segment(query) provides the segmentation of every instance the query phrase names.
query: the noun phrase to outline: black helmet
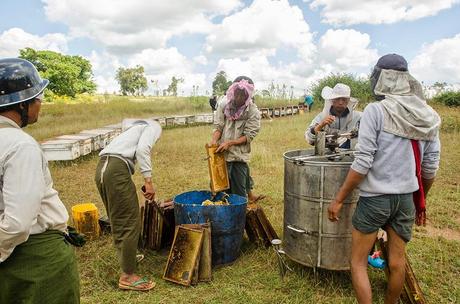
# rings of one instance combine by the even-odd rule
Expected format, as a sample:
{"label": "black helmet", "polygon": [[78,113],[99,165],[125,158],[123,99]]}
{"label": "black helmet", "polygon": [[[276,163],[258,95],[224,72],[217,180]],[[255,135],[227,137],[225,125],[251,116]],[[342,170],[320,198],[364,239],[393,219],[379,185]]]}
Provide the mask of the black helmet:
{"label": "black helmet", "polygon": [[0,59],[0,107],[8,106],[26,101],[37,96],[46,88],[49,83],[48,79],[42,79],[34,65],[30,62],[26,60],[18,58],[9,58],[5,59]]}

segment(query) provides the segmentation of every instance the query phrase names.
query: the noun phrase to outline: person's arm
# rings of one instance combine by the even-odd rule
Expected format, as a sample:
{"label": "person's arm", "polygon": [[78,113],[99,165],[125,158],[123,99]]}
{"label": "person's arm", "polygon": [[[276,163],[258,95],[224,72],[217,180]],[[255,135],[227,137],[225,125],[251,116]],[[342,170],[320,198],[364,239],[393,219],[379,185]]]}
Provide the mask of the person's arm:
{"label": "person's arm", "polygon": [[218,105],[215,115],[215,119],[213,124],[214,128],[212,133],[210,145],[216,145],[217,143],[220,139],[221,138],[225,123],[225,119],[224,112],[225,102],[223,102]]}
{"label": "person's arm", "polygon": [[334,222],[339,220],[338,215],[343,205],[343,202],[350,193],[358,187],[365,177],[365,175],[357,172],[352,169],[350,169],[344,182],[340,188],[331,204],[328,209],[328,216],[329,220]]}
{"label": "person's arm", "polygon": [[211,139],[210,145],[213,146],[213,145],[217,145],[217,143],[221,137],[222,133],[221,131],[216,129],[217,130],[214,130],[212,134]]}
{"label": "person's arm", "polygon": [[360,132],[358,138],[358,145],[359,153],[355,155],[355,159],[344,182],[337,193],[334,200],[331,203],[328,209],[328,216],[329,220],[334,222],[339,220],[338,216],[343,204],[343,202],[350,193],[358,187],[365,177],[372,166],[375,154],[378,148],[377,140],[379,127],[379,122],[382,118],[379,114],[378,110],[375,105],[372,104],[367,106],[361,118]]}
{"label": "person's arm", "polygon": [[233,140],[229,140],[222,143],[219,146],[216,150],[216,153],[222,152],[228,150],[231,146],[235,145],[239,145],[243,144],[247,142],[247,138],[246,136],[242,136],[237,139]]}
{"label": "person's arm", "polygon": [[146,199],[153,200],[155,195],[155,191],[151,176],[152,176],[151,157],[151,151],[153,146],[161,135],[161,126],[157,122],[153,122],[144,128],[139,139],[138,144],[136,150],[136,158],[139,163],[140,171],[144,178],[144,185],[145,189],[144,193],[143,193]]}
{"label": "person's arm", "polygon": [[3,168],[3,182],[2,191],[4,206],[3,214],[0,218],[0,262],[2,262],[9,256],[16,246],[24,242],[28,239],[31,227],[36,221],[46,187],[43,171],[43,158],[39,147],[35,144],[31,144],[27,143],[17,147],[7,158]]}
{"label": "person's arm", "polygon": [[423,157],[421,165],[422,172],[421,173],[422,177],[422,181],[425,197],[426,197],[430,189],[434,182],[437,171],[439,169],[440,155],[440,141],[438,136],[434,141],[427,142],[423,152]]}
{"label": "person's arm", "polygon": [[310,145],[314,145],[316,140],[316,136],[315,127],[319,125],[321,123],[322,119],[321,120],[322,114],[322,112],[315,117],[305,131],[304,135],[305,139]]}

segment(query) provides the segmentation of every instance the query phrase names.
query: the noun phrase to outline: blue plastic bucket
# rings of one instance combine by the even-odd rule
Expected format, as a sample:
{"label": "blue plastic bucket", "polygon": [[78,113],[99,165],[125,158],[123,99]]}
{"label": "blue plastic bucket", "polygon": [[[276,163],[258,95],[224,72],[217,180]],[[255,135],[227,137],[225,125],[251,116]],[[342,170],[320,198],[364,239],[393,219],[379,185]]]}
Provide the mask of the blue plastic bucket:
{"label": "blue plastic bucket", "polygon": [[[200,224],[210,222],[211,226],[212,265],[219,265],[231,263],[237,259],[240,253],[240,248],[244,232],[245,224],[247,199],[241,196],[232,194],[227,198],[230,205],[220,205],[202,206],[201,203],[206,200],[211,198],[212,195],[210,191],[191,191],[177,195],[174,199],[174,212],[176,225],[183,224]],[[219,200],[224,195],[220,192],[214,200]]]}

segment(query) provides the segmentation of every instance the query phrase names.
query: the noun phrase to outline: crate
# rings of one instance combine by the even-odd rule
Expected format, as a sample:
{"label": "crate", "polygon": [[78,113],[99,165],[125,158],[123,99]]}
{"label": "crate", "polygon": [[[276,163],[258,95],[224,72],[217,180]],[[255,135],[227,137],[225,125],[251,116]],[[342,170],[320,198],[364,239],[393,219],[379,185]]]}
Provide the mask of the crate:
{"label": "crate", "polygon": [[122,125],[121,123],[117,123],[117,124],[108,125],[101,128],[106,129],[108,129],[112,131],[111,137],[110,141],[117,136],[122,133]]}
{"label": "crate", "polygon": [[[84,130],[79,134],[90,134],[98,136],[94,139],[98,140],[99,149],[104,149],[110,142],[114,137],[114,131],[109,129],[104,128],[100,128],[98,129]],[[92,149],[95,150],[99,150],[97,149]]]}
{"label": "crate", "polygon": [[52,161],[64,161],[73,160],[80,157],[80,144],[79,140],[67,140],[61,139],[59,140],[55,139],[53,140],[49,140],[41,143],[41,147],[47,160]]}
{"label": "crate", "polygon": [[93,150],[94,140],[93,141],[94,136],[82,134],[75,134],[71,135],[64,135],[56,137],[56,139],[65,139],[78,140],[78,141],[80,145],[80,156],[83,156],[89,154]]}
{"label": "crate", "polygon": [[167,117],[165,118],[166,122],[166,126],[169,127],[173,127],[175,124],[175,117]]}
{"label": "crate", "polygon": [[191,125],[195,124],[196,119],[195,115],[190,115],[186,116],[186,121],[187,125]]}
{"label": "crate", "polygon": [[163,127],[166,126],[166,118],[164,117],[153,117],[152,120],[157,121],[160,125],[161,126]]}
{"label": "crate", "polygon": [[187,116],[175,116],[174,119],[174,125],[186,125],[187,121]]}

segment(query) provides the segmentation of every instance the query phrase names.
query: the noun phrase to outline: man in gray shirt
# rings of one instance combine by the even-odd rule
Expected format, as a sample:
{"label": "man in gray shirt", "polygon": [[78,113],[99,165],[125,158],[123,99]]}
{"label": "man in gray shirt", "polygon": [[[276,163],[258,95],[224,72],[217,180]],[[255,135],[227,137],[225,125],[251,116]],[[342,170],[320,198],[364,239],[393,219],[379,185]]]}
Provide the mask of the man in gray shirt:
{"label": "man in gray shirt", "polygon": [[439,135],[440,117],[426,102],[423,98],[421,86],[408,72],[406,59],[393,53],[379,58],[371,76],[371,85],[377,101],[368,105],[362,115],[357,147],[358,153],[345,180],[328,209],[328,219],[334,222],[339,220],[339,213],[345,199],[357,186],[360,190],[360,196],[352,221],[353,226],[352,237],[351,268],[353,286],[359,303],[372,303],[372,293],[367,271],[367,256],[375,241],[379,227],[387,231],[389,252],[388,263],[390,273],[385,303],[396,303],[401,293],[405,275],[405,247],[411,236],[411,232],[414,221],[419,225],[425,223],[425,203],[424,198],[432,185],[439,165],[440,149]]}

